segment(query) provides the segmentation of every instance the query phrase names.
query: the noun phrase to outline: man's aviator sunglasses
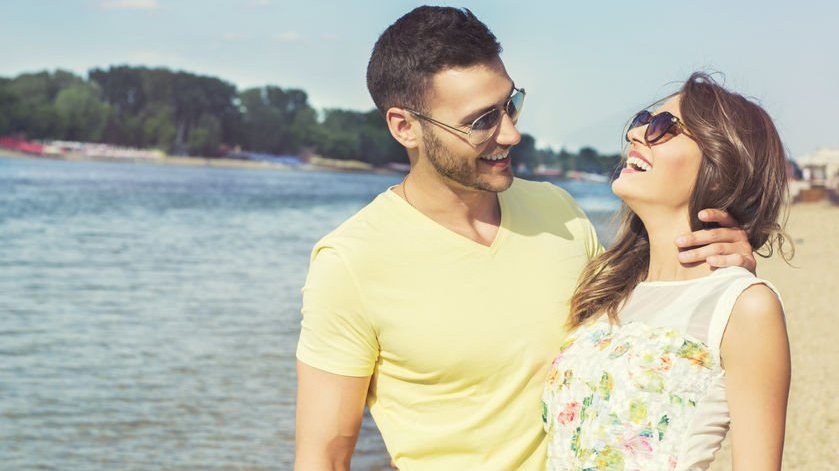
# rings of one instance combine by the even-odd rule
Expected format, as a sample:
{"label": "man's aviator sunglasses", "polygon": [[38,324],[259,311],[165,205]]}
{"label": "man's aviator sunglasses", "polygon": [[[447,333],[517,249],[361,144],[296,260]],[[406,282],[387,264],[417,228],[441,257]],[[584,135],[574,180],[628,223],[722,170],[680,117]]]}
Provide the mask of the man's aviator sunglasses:
{"label": "man's aviator sunglasses", "polygon": [[647,145],[650,146],[663,143],[674,137],[680,133],[684,133],[691,138],[691,135],[680,119],[669,112],[662,112],[653,116],[648,110],[643,110],[636,115],[628,126],[625,138],[627,142],[630,142],[629,131],[641,126],[648,125],[644,135],[644,139]]}
{"label": "man's aviator sunglasses", "polygon": [[[466,135],[469,143],[474,146],[480,145],[485,142],[493,136],[502,119],[502,112],[507,114],[515,125],[520,115],[526,93],[523,88],[513,88],[513,92],[502,108],[495,108],[486,112],[477,118],[469,125],[454,126],[444,123],[411,109],[405,110],[417,117],[459,133]],[[469,128],[465,131],[461,128]]]}

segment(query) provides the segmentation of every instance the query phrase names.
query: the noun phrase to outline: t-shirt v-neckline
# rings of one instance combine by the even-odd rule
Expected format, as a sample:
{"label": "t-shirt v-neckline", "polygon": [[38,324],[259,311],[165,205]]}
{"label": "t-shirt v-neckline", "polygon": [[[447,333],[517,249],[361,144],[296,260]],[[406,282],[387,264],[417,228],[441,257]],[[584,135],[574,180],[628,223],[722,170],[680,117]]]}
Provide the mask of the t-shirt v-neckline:
{"label": "t-shirt v-neckline", "polygon": [[393,187],[389,187],[385,192],[390,199],[394,200],[396,204],[401,205],[402,210],[409,212],[424,222],[425,225],[438,232],[445,234],[449,238],[465,246],[493,254],[497,252],[507,237],[508,229],[512,219],[509,208],[506,204],[503,192],[497,193],[501,215],[501,219],[497,231],[491,245],[485,245],[471,239],[448,228],[421,212],[403,198],[393,191]]}

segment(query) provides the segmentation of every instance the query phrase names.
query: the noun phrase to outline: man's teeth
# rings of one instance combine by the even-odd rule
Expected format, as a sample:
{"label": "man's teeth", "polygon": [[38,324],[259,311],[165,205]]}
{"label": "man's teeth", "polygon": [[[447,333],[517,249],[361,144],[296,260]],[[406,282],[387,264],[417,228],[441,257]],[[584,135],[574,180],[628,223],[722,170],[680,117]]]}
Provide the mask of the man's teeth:
{"label": "man's teeth", "polygon": [[643,160],[639,158],[635,157],[627,157],[627,164],[638,170],[646,172],[652,168],[652,166]]}
{"label": "man's teeth", "polygon": [[509,155],[506,153],[495,156],[488,156],[482,157],[482,159],[492,161],[496,161],[504,159]]}

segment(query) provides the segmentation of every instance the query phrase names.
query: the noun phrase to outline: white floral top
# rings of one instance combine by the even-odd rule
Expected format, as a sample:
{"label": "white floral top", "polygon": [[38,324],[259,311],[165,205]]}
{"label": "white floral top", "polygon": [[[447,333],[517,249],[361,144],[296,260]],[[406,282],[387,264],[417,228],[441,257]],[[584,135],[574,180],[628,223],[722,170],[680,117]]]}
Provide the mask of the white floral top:
{"label": "white floral top", "polygon": [[742,269],[723,269],[698,280],[644,283],[638,286],[619,314],[620,325],[611,325],[605,317],[585,323],[569,335],[551,366],[544,390],[542,418],[549,436],[547,469],[552,470],[646,470],[707,469],[728,428],[728,409],[725,399],[724,372],[720,365],[719,345],[733,305],[742,290],[756,283],[766,283]]}

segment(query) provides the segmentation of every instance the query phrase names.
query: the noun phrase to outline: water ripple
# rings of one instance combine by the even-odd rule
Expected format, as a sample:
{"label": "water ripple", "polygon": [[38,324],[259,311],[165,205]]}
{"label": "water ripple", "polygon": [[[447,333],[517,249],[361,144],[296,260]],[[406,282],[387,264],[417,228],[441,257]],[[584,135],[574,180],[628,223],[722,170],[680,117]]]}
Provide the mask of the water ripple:
{"label": "water ripple", "polygon": [[[376,193],[400,180],[395,176],[300,173],[8,159],[0,159],[0,408],[0,459],[3,469],[72,469],[265,470],[290,469],[293,461],[295,383],[294,354],[299,328],[299,291],[305,277],[310,249],[316,240],[368,202]],[[353,469],[385,469],[387,459],[374,425],[366,418]],[[598,205],[615,206],[603,189],[570,189],[584,194]]]}

